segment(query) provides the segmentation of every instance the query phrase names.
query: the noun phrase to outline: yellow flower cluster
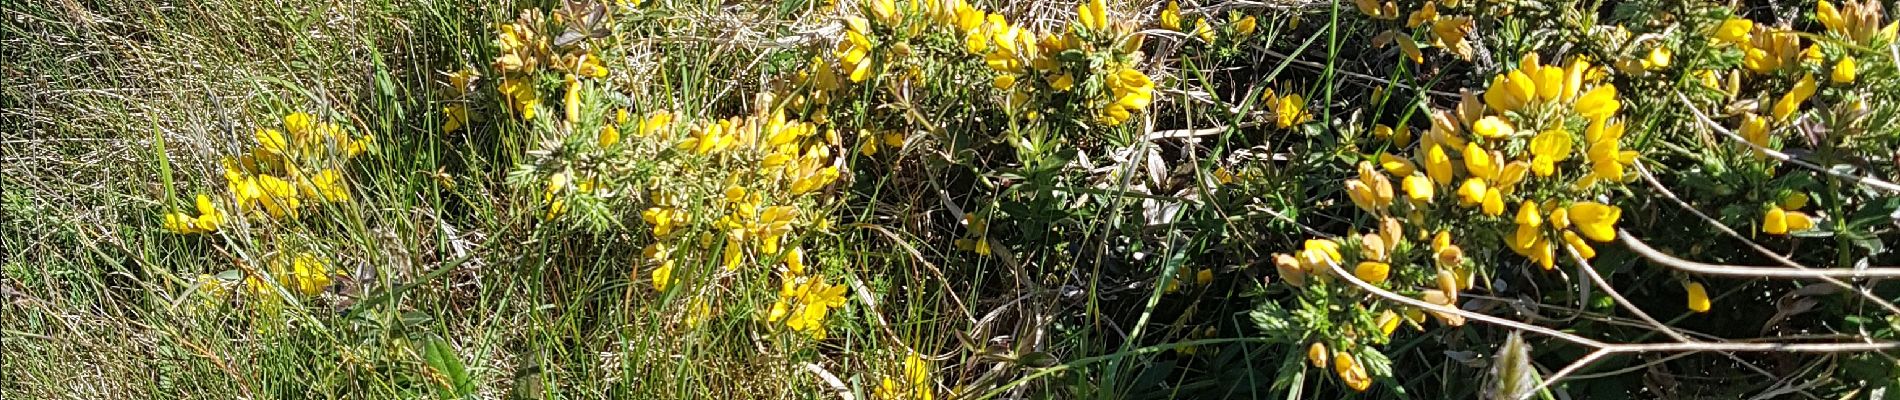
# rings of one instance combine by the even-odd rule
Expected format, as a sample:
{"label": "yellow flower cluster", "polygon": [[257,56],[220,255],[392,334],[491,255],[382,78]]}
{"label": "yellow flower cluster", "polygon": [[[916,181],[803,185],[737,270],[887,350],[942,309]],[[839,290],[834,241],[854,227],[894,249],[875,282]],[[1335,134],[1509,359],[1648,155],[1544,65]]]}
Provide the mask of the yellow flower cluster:
{"label": "yellow flower cluster", "polygon": [[[609,72],[598,54],[575,43],[557,45],[547,33],[561,28],[549,25],[539,9],[522,10],[515,22],[499,24],[496,28],[498,55],[491,66],[501,78],[498,88],[511,111],[522,120],[533,120],[542,101],[541,91],[537,84],[543,71],[559,72],[564,83],[563,98],[563,114],[565,122],[572,123],[578,117],[580,78],[605,78]],[[557,13],[553,21],[557,26],[565,19],[582,17]],[[454,111],[449,111],[451,121],[457,116]]]}
{"label": "yellow flower cluster", "polygon": [[[298,112],[284,116],[280,125],[258,128],[251,137],[257,143],[239,156],[222,158],[225,187],[231,197],[230,210],[243,217],[278,219],[297,218],[306,210],[326,204],[349,203],[353,198],[344,171],[350,160],[374,147],[374,138],[366,135],[354,136],[338,124],[321,120],[310,114]],[[269,254],[257,269],[243,268],[245,292],[259,301],[261,309],[274,312],[280,304],[280,293],[271,283],[286,285],[292,295],[317,296],[332,284],[332,270],[327,262],[308,250],[293,253],[252,252]],[[181,211],[165,213],[163,228],[170,232],[189,234],[213,232],[228,224],[226,210],[212,195],[198,194],[195,199],[196,216]],[[206,275],[200,279],[210,305],[233,294],[220,279]],[[230,282],[237,285],[234,274]]]}
{"label": "yellow flower cluster", "polygon": [[782,325],[791,331],[809,335],[815,339],[823,339],[826,335],[825,319],[831,309],[842,307],[845,303],[846,286],[826,283],[824,277],[806,269],[803,265],[801,252],[794,250],[788,254],[785,261],[786,267],[782,272],[782,285],[776,301],[765,316],[767,322]]}
{"label": "yellow flower cluster", "polygon": [[[783,256],[798,258],[798,249],[781,250],[782,240],[800,224],[800,199],[836,181],[840,172],[831,162],[830,146],[823,142],[815,143],[817,126],[808,122],[786,119],[782,112],[724,119],[700,124],[669,147],[682,153],[738,161],[723,188],[717,192],[716,209],[722,213],[717,219],[701,220],[690,214],[680,198],[687,189],[669,192],[664,189],[654,195],[653,205],[640,213],[656,241],[644,249],[643,258],[653,267],[652,278],[655,289],[666,290],[673,281],[675,258],[684,254],[667,245],[679,234],[699,227],[692,226],[699,221],[706,224],[698,241],[700,248],[711,249],[715,239],[722,239],[717,263],[728,270],[735,270],[749,260]],[[655,113],[635,128],[641,139],[665,142],[669,139],[655,133],[671,121],[671,114]],[[705,172],[685,170],[686,179]],[[767,204],[768,199],[779,204]]]}
{"label": "yellow flower cluster", "polygon": [[165,230],[181,234],[191,234],[215,231],[224,223],[225,215],[213,205],[210,196],[203,194],[198,194],[195,199],[196,216],[182,212],[175,211],[164,214],[162,226]]}
{"label": "yellow flower cluster", "polygon": [[894,400],[906,399],[913,400],[934,400],[934,388],[933,367],[930,362],[913,352],[907,353],[902,365],[902,374],[895,379],[889,376],[883,377],[875,393],[875,398]]}
{"label": "yellow flower cluster", "polygon": [[[449,88],[449,93],[451,98],[459,99],[471,93],[475,83],[480,77],[480,73],[473,68],[465,68],[448,74],[447,84]],[[442,128],[445,133],[457,131],[468,125],[470,114],[469,106],[464,102],[458,101],[442,108],[445,118]]]}
{"label": "yellow flower cluster", "polygon": [[[848,17],[844,19],[846,28],[845,39],[840,41],[834,55],[839,61],[841,70],[846,71],[846,75],[851,82],[863,82],[872,75],[873,60],[870,55],[874,46],[870,38],[874,35],[866,18]],[[889,2],[880,1],[873,4],[884,4]]]}
{"label": "yellow flower cluster", "polygon": [[1802,211],[1798,211],[1807,205],[1809,198],[1805,193],[1797,192],[1784,197],[1779,203],[1770,206],[1768,211],[1764,214],[1760,229],[1764,233],[1775,235],[1783,235],[1793,232],[1799,232],[1813,229],[1816,223],[1813,217]]}
{"label": "yellow flower cluster", "polygon": [[[1197,38],[1206,43],[1214,43],[1218,39],[1217,32],[1205,18],[1196,19],[1191,29],[1184,29],[1183,18],[1178,1],[1170,1],[1159,15],[1158,20],[1162,28],[1172,31],[1186,33],[1191,37]],[[1243,14],[1237,11],[1232,11],[1228,19],[1229,23],[1223,32],[1230,34],[1233,39],[1243,39],[1251,36],[1258,28],[1258,21],[1255,16]]]}
{"label": "yellow flower cluster", "polygon": [[[1431,112],[1432,130],[1420,136],[1410,157],[1386,153],[1356,164],[1355,176],[1345,180],[1344,191],[1356,207],[1372,215],[1379,224],[1370,233],[1351,233],[1339,239],[1310,239],[1294,254],[1274,254],[1274,264],[1282,279],[1306,295],[1354,305],[1355,310],[1374,314],[1379,335],[1353,335],[1327,338],[1332,343],[1350,347],[1382,343],[1403,320],[1418,326],[1429,316],[1450,327],[1463,325],[1463,317],[1409,307],[1362,303],[1365,298],[1332,287],[1334,266],[1369,284],[1406,291],[1425,302],[1455,307],[1460,293],[1471,288],[1478,276],[1487,274],[1465,256],[1466,249],[1453,243],[1454,235],[1494,235],[1510,249],[1546,269],[1554,267],[1557,249],[1568,247],[1584,258],[1595,257],[1589,241],[1612,241],[1622,209],[1589,199],[1603,192],[1602,184],[1623,182],[1634,177],[1625,170],[1638,153],[1622,149],[1623,123],[1616,118],[1621,106],[1614,86],[1600,83],[1605,72],[1578,59],[1565,66],[1545,65],[1533,54],[1525,56],[1513,69],[1497,76],[1481,95],[1465,91],[1457,110]],[[1360,365],[1342,351],[1331,356],[1336,374],[1352,389],[1363,390],[1370,382]],[[1388,126],[1380,135],[1402,148],[1412,144]],[[1429,243],[1410,243],[1428,237]],[[1515,203],[1517,212],[1506,216]]]}
{"label": "yellow flower cluster", "polygon": [[[623,109],[598,118],[605,121],[594,135],[580,139],[595,146],[585,146],[583,151],[598,152],[597,161],[571,160],[534,181],[551,219],[562,215],[575,198],[604,199],[616,193],[646,193],[638,213],[652,237],[640,257],[656,290],[666,291],[680,284],[678,265],[720,265],[729,273],[750,262],[782,259],[789,268],[779,310],[764,317],[793,330],[822,336],[823,321],[829,310],[843,305],[842,286],[826,285],[818,275],[805,273],[802,252],[784,243],[793,233],[820,218],[802,211],[818,202],[817,195],[841,177],[832,155],[838,141],[835,133],[821,135],[816,123],[787,118],[781,104],[773,104],[773,95],[761,95],[756,112],[743,116],[682,123],[684,129],[674,129],[674,114],[658,110],[638,119]],[[650,180],[628,180],[629,175],[615,172],[615,165],[643,162],[661,170]],[[712,300],[694,297],[686,320],[693,325],[710,315]],[[576,126],[585,126],[595,118],[581,115]]]}
{"label": "yellow flower cluster", "polygon": [[532,120],[536,115],[536,110],[541,102],[539,91],[535,86],[535,73],[540,70],[553,53],[549,42],[550,38],[536,31],[542,24],[542,15],[539,9],[522,10],[516,22],[499,24],[496,28],[498,55],[492,66],[502,78],[499,89],[510,108],[522,120]]}
{"label": "yellow flower cluster", "polygon": [[[780,260],[787,266],[778,306],[759,312],[760,318],[794,331],[822,338],[828,311],[845,305],[845,286],[828,284],[820,274],[804,270],[804,254],[793,242],[802,229],[828,230],[823,212],[810,211],[825,204],[826,190],[843,175],[834,155],[843,145],[835,130],[788,115],[824,116],[823,108],[846,84],[874,78],[892,43],[878,43],[875,28],[898,22],[903,15],[887,0],[866,3],[875,19],[847,20],[847,37],[833,53],[847,73],[841,77],[824,57],[816,57],[789,82],[773,82],[771,91],[759,94],[750,114],[720,118],[687,118],[662,109],[635,116],[633,104],[603,104],[620,97],[596,94],[606,87],[592,82],[609,74],[587,39],[570,41],[551,38],[571,16],[556,12],[548,23],[537,9],[524,11],[514,21],[497,26],[496,90],[518,122],[538,137],[541,148],[529,153],[533,158],[508,175],[511,186],[533,195],[549,221],[576,222],[595,229],[612,226],[616,215],[639,215],[646,243],[638,257],[656,291],[672,291],[697,282],[720,282],[694,273],[737,274],[746,265]],[[710,317],[718,302],[714,292],[688,288],[685,321],[691,327]],[[474,72],[450,74],[451,87],[468,88],[475,78]],[[542,108],[542,96],[558,93],[561,107]],[[541,112],[556,112],[558,122],[530,123]],[[466,126],[458,111],[450,111],[451,125]],[[695,271],[682,267],[721,266],[720,271]],[[569,224],[549,222],[547,229],[565,229]],[[883,143],[895,146],[902,136],[887,137]]]}
{"label": "yellow flower cluster", "polygon": [[[267,274],[276,278],[279,284],[285,284],[293,293],[308,297],[320,294],[332,284],[331,272],[328,263],[320,259],[314,254],[307,252],[300,252],[286,265],[282,256],[273,259],[267,264],[268,270],[258,272]],[[267,281],[256,275],[246,276],[245,285],[249,293],[261,299],[273,299],[277,297],[275,292]]]}
{"label": "yellow flower cluster", "polygon": [[858,137],[859,148],[859,152],[867,156],[873,156],[877,154],[881,148],[888,148],[899,149],[903,146],[906,139],[904,135],[900,132],[887,132],[880,135],[874,134],[867,130],[860,130]]}
{"label": "yellow flower cluster", "polygon": [[[1857,85],[1863,72],[1862,60],[1878,61],[1886,57],[1878,49],[1887,47],[1896,40],[1900,23],[1886,21],[1879,1],[1846,1],[1837,7],[1833,1],[1817,1],[1812,13],[1823,29],[1811,34],[1783,26],[1777,27],[1738,17],[1729,18],[1716,25],[1709,34],[1712,45],[1719,48],[1732,48],[1742,55],[1740,69],[1767,85],[1761,98],[1736,111],[1738,126],[1733,130],[1748,144],[1742,145],[1758,160],[1768,160],[1767,152],[1755,149],[1778,150],[1783,144],[1776,132],[1786,131],[1805,115],[1808,103],[1838,105],[1831,109],[1816,109],[1816,123],[1823,124],[1838,137],[1829,140],[1839,143],[1856,143],[1861,141],[1857,134],[1865,129],[1855,127],[1868,113],[1870,99],[1877,97],[1867,85]],[[1797,193],[1765,205],[1760,222],[1761,233],[1783,235],[1815,228],[1817,217],[1798,210],[1808,202],[1805,194]],[[1742,74],[1732,71],[1726,83],[1716,78],[1722,71],[1704,71],[1705,85],[1721,88],[1732,100],[1741,96]]]}
{"label": "yellow flower cluster", "polygon": [[365,152],[375,142],[372,136],[353,137],[337,124],[317,121],[313,116],[303,113],[294,113],[284,117],[282,128],[261,128],[253,135],[258,145],[250,153],[237,158],[225,158],[223,162],[227,188],[234,198],[236,209],[249,214],[265,214],[275,218],[295,218],[303,207],[327,203],[346,203],[352,198],[342,169],[347,161]]}
{"label": "yellow flower cluster", "polygon": [[1878,48],[1883,44],[1892,42],[1900,31],[1900,22],[1890,22],[1882,26],[1883,14],[1881,2],[1873,0],[1844,0],[1845,7],[1836,7],[1831,1],[1823,0],[1816,3],[1816,19],[1827,29],[1828,33],[1836,38],[1859,45]]}
{"label": "yellow flower cluster", "polygon": [[[1142,42],[1140,34],[1130,34],[1127,24],[1112,22],[1103,0],[1090,0],[1077,7],[1077,19],[1059,32],[1039,33],[1013,24],[1001,15],[981,11],[960,0],[951,2],[957,33],[963,35],[966,51],[982,57],[983,62],[994,74],[991,86],[1008,92],[1005,111],[1030,119],[1040,119],[1043,112],[1031,104],[1059,104],[1057,99],[1072,99],[1079,107],[1092,113],[1090,119],[1104,126],[1120,125],[1148,106],[1153,100],[1154,83],[1146,74],[1134,68]],[[1085,57],[1060,57],[1070,51],[1079,52]],[[1090,88],[1078,96],[1058,97],[1077,93],[1077,88]],[[1092,63],[1090,59],[1099,59],[1106,62]]]}
{"label": "yellow flower cluster", "polygon": [[[1620,182],[1633,177],[1624,170],[1638,154],[1621,148],[1624,125],[1613,118],[1621,107],[1614,86],[1597,84],[1591,67],[1580,59],[1565,67],[1541,65],[1534,53],[1521,60],[1518,68],[1494,78],[1480,100],[1467,92],[1456,115],[1443,111],[1432,115],[1433,127],[1421,140],[1412,160],[1386,153],[1378,156],[1382,168],[1402,180],[1398,189],[1403,191],[1414,220],[1435,201],[1439,187],[1451,186],[1458,208],[1475,209],[1485,217],[1502,217],[1508,203],[1520,203],[1515,219],[1516,230],[1504,238],[1511,248],[1547,269],[1555,264],[1554,244],[1559,240],[1589,258],[1595,253],[1570,227],[1599,242],[1612,240],[1620,208],[1592,202],[1569,203],[1601,182]],[[1371,213],[1386,215],[1395,197],[1393,185],[1361,163],[1360,178],[1347,181],[1347,192],[1357,205]],[[1584,148],[1582,162],[1572,162],[1577,147]],[[1582,137],[1570,133],[1582,124]],[[1550,215],[1551,225],[1543,224],[1545,215]]]}
{"label": "yellow flower cluster", "polygon": [[[1403,23],[1412,33],[1403,32],[1394,27],[1378,34],[1373,39],[1375,46],[1382,48],[1395,42],[1404,55],[1415,63],[1423,63],[1422,47],[1435,47],[1449,52],[1463,60],[1469,61],[1476,55],[1472,44],[1466,38],[1476,27],[1471,16],[1442,14],[1440,1],[1429,0],[1406,16]],[[1391,1],[1379,3],[1374,0],[1353,0],[1358,11],[1376,21],[1392,21],[1396,25],[1402,11]],[[1464,9],[1466,5],[1462,0],[1443,1],[1443,8],[1448,11]]]}
{"label": "yellow flower cluster", "polygon": [[[1484,105],[1493,113],[1475,121],[1471,126],[1478,139],[1465,143],[1464,163],[1470,175],[1457,191],[1464,202],[1479,201],[1488,216],[1500,216],[1506,196],[1519,198],[1519,208],[1513,220],[1518,229],[1504,239],[1508,246],[1547,269],[1554,267],[1555,255],[1553,243],[1560,241],[1586,258],[1594,257],[1594,250],[1569,229],[1574,228],[1593,241],[1606,242],[1614,239],[1614,225],[1622,212],[1616,207],[1588,201],[1570,202],[1600,182],[1621,182],[1633,177],[1624,170],[1638,155],[1620,148],[1625,125],[1614,119],[1621,107],[1614,86],[1597,84],[1589,65],[1579,58],[1566,67],[1540,65],[1533,53],[1521,61],[1518,69],[1494,78],[1484,95]],[[1573,185],[1542,185],[1542,189],[1520,194],[1516,187],[1520,182],[1559,179],[1566,176],[1576,177]],[[1566,165],[1576,147],[1583,147],[1585,172],[1566,174]],[[1510,158],[1502,151],[1519,145],[1528,150]],[[1580,122],[1584,125],[1581,143],[1570,133]]]}
{"label": "yellow flower cluster", "polygon": [[1313,120],[1314,116],[1307,108],[1305,98],[1300,93],[1290,93],[1283,95],[1276,95],[1270,88],[1262,97],[1271,105],[1274,113],[1276,126],[1280,128],[1287,128],[1304,124]]}
{"label": "yellow flower cluster", "polygon": [[[1773,27],[1743,18],[1730,18],[1720,23],[1710,34],[1711,40],[1719,45],[1732,46],[1742,54],[1742,67],[1753,74],[1767,76],[1790,72],[1800,76],[1788,90],[1775,99],[1766,110],[1744,110],[1737,132],[1750,143],[1763,148],[1774,148],[1772,133],[1777,126],[1785,126],[1799,114],[1803,105],[1819,91],[1821,82],[1814,71],[1825,72],[1827,83],[1844,86],[1853,84],[1859,79],[1860,69],[1856,48],[1879,48],[1895,40],[1900,23],[1880,24],[1883,18],[1880,3],[1871,1],[1847,1],[1845,7],[1837,8],[1830,0],[1816,3],[1815,17],[1825,28],[1823,35],[1850,46],[1840,46],[1829,40],[1818,40],[1803,47],[1801,33],[1785,27]],[[1731,78],[1729,95],[1737,95],[1740,77]],[[1716,83],[1714,71],[1708,71],[1704,81]]]}
{"label": "yellow flower cluster", "polygon": [[546,184],[541,197],[542,202],[547,205],[547,212],[543,215],[545,219],[552,220],[566,212],[567,208],[567,196],[570,192],[582,195],[592,193],[595,187],[595,180],[590,178],[575,182],[572,173],[563,171],[552,174],[546,180]]}

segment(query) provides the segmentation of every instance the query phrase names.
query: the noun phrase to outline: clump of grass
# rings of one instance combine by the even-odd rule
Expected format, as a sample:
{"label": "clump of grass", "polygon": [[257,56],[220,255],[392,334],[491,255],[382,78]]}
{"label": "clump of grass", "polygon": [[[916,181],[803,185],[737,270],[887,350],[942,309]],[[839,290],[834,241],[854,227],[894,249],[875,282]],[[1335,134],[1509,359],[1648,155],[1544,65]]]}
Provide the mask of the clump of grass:
{"label": "clump of grass", "polygon": [[1655,391],[1708,398],[1788,392],[1830,397],[1893,388],[1896,308],[1884,278],[1894,263],[1896,109],[1893,19],[1877,2],[1624,2],[1613,5],[1399,0],[1332,3],[870,1],[715,5],[633,1],[199,4],[57,3],[4,6],[8,80],[0,95],[0,245],[17,255],[1,261],[0,395],[27,398],[617,397],[990,398],[1351,396],[1426,397],[1624,396]]}

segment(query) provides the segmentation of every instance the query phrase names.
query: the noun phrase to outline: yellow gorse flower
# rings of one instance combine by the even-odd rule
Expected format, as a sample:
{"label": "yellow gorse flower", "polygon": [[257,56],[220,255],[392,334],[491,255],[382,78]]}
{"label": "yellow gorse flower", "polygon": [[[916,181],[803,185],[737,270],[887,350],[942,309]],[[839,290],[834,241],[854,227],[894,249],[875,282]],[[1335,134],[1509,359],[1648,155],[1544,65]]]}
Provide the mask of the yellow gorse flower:
{"label": "yellow gorse flower", "polygon": [[1091,32],[1100,32],[1107,29],[1109,21],[1104,0],[1089,0],[1077,6],[1077,21],[1081,27]]}
{"label": "yellow gorse flower", "polygon": [[1335,373],[1351,389],[1362,392],[1369,388],[1371,381],[1370,377],[1362,364],[1357,363],[1353,356],[1343,351],[1337,351],[1332,357]]}
{"label": "yellow gorse flower", "polygon": [[1840,59],[1836,64],[1832,70],[1830,76],[1831,81],[1836,84],[1850,84],[1854,83],[1858,75],[1858,69],[1856,63],[1855,58],[1851,56],[1847,56]]}
{"label": "yellow gorse flower", "polygon": [[442,127],[444,133],[453,132],[459,130],[468,125],[469,117],[469,112],[467,106],[462,104],[452,104],[443,108],[444,117],[445,117]]}
{"label": "yellow gorse flower", "polygon": [[1778,28],[1754,23],[1754,29],[1748,36],[1751,40],[1742,46],[1743,52],[1743,66],[1750,71],[1759,74],[1771,74],[1785,67],[1797,65],[1797,59],[1800,55],[1800,39],[1795,33],[1784,28]]}
{"label": "yellow gorse flower", "polygon": [[1687,308],[1692,311],[1698,313],[1705,313],[1711,308],[1711,301],[1704,286],[1699,282],[1686,282],[1684,286],[1687,296]]}
{"label": "yellow gorse flower", "polygon": [[1673,56],[1673,52],[1668,48],[1663,46],[1659,46],[1652,49],[1639,61],[1642,68],[1646,70],[1658,70],[1665,69],[1670,66]]}
{"label": "yellow gorse flower", "polygon": [[331,283],[330,272],[327,263],[320,260],[310,253],[299,253],[292,262],[292,276],[298,292],[306,296],[314,296],[324,291]]}
{"label": "yellow gorse flower", "polygon": [[873,45],[870,38],[872,33],[867,19],[855,17],[848,17],[844,19],[846,28],[845,39],[839,42],[837,49],[834,53],[851,82],[862,82],[869,78],[872,72],[872,61],[871,52]]}
{"label": "yellow gorse flower", "polygon": [[1309,364],[1316,368],[1325,368],[1330,362],[1330,354],[1324,344],[1320,342],[1314,342],[1308,346],[1307,357]]}
{"label": "yellow gorse flower", "polygon": [[[1531,259],[1547,270],[1554,266],[1556,254],[1554,244],[1559,241],[1575,250],[1584,258],[1593,258],[1595,250],[1577,236],[1599,242],[1609,242],[1615,239],[1615,226],[1621,215],[1621,208],[1593,202],[1577,202],[1565,208],[1550,204],[1548,224],[1543,217],[1544,212],[1536,202],[1525,201],[1520,206],[1514,220],[1518,229],[1506,237],[1507,244],[1515,251]],[[1547,236],[1547,232],[1555,232],[1555,237]]]}
{"label": "yellow gorse flower", "polygon": [[1387,1],[1381,4],[1373,0],[1353,0],[1356,9],[1363,14],[1374,19],[1387,20],[1397,19],[1400,15],[1396,5],[1392,1]]}
{"label": "yellow gorse flower", "polygon": [[1385,263],[1374,261],[1362,261],[1354,268],[1354,276],[1369,283],[1376,285],[1384,283],[1389,275],[1390,265]]}
{"label": "yellow gorse flower", "polygon": [[1783,235],[1793,232],[1799,232],[1813,229],[1815,225],[1814,218],[1803,212],[1784,209],[1783,205],[1773,205],[1764,215],[1761,227],[1762,232],[1773,235]]}
{"label": "yellow gorse flower", "polygon": [[767,322],[781,324],[791,331],[806,334],[816,339],[823,339],[826,334],[825,320],[830,309],[842,307],[846,301],[844,296],[847,288],[842,285],[832,285],[825,283],[821,276],[805,276],[789,275],[784,278],[783,287],[780,291],[779,298],[766,314]]}
{"label": "yellow gorse flower", "polygon": [[1743,45],[1749,43],[1750,37],[1754,27],[1754,21],[1743,18],[1729,18],[1721,23],[1714,31],[1711,35],[1712,39],[1730,44]]}
{"label": "yellow gorse flower", "polygon": [[1790,91],[1782,96],[1772,106],[1771,117],[1776,121],[1787,121],[1798,112],[1801,105],[1809,98],[1814,95],[1818,87],[1812,74],[1807,74],[1797,81]]}
{"label": "yellow gorse flower", "polygon": [[934,389],[933,368],[930,363],[914,352],[907,352],[902,365],[902,373],[896,380],[889,376],[883,377],[879,386],[876,391],[876,397],[880,399],[896,399],[929,400],[934,399]]}
{"label": "yellow gorse flower", "polygon": [[181,234],[188,234],[203,233],[215,231],[224,224],[225,218],[224,214],[216,208],[209,195],[197,194],[194,200],[196,216],[182,212],[169,212],[164,215],[162,227],[168,231]]}
{"label": "yellow gorse flower", "polygon": [[1900,30],[1900,23],[1881,24],[1884,13],[1880,2],[1867,0],[1857,1],[1849,0],[1842,2],[1846,6],[1837,8],[1833,2],[1824,0],[1816,3],[1815,18],[1834,36],[1853,43],[1866,46],[1893,41]]}
{"label": "yellow gorse flower", "polygon": [[1233,24],[1233,30],[1236,35],[1243,37],[1252,35],[1257,29],[1257,19],[1253,16],[1249,15],[1241,18]]}
{"label": "yellow gorse flower", "polygon": [[1573,138],[1567,131],[1560,129],[1542,132],[1530,141],[1530,150],[1532,154],[1529,170],[1539,177],[1549,177],[1557,172],[1557,164],[1566,160],[1571,156],[1573,144]]}
{"label": "yellow gorse flower", "polygon": [[1100,123],[1111,126],[1120,124],[1128,120],[1133,113],[1146,108],[1152,100],[1154,84],[1143,72],[1129,68],[1125,68],[1115,73],[1107,76],[1107,85],[1114,100],[1102,108],[1097,117]]}
{"label": "yellow gorse flower", "polygon": [[[298,252],[295,256],[281,255],[271,259],[265,264],[267,268],[256,272],[266,274],[294,295],[313,297],[321,294],[330,287],[333,281],[332,272],[328,263],[309,252]],[[245,278],[245,286],[250,294],[269,302],[279,298],[278,293],[266,279],[257,275],[250,275]],[[287,264],[285,258],[291,259]]]}
{"label": "yellow gorse flower", "polygon": [[1161,26],[1165,29],[1178,32],[1182,30],[1181,19],[1181,10],[1178,1],[1169,1],[1167,5],[1159,15],[1158,19]]}
{"label": "yellow gorse flower", "polygon": [[1295,93],[1291,93],[1281,96],[1276,96],[1269,91],[1266,96],[1274,106],[1274,111],[1276,126],[1284,129],[1309,122],[1315,117],[1306,109],[1306,102],[1302,95]]}
{"label": "yellow gorse flower", "polygon": [[1195,21],[1191,35],[1200,39],[1206,43],[1211,43],[1215,41],[1217,37],[1215,31],[1209,22],[1204,17]]}

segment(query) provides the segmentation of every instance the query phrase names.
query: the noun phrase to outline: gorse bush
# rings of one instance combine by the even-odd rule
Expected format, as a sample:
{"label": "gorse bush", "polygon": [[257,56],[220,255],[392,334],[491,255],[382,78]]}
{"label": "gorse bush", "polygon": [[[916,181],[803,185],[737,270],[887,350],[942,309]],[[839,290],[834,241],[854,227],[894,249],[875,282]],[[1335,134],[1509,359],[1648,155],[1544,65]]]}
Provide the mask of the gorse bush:
{"label": "gorse bush", "polygon": [[[5,136],[4,244],[53,252],[5,261],[6,357],[0,392],[17,397],[528,398],[1124,398],[1385,397],[1871,397],[1900,388],[1900,291],[1885,280],[1900,275],[1900,128],[1900,27],[1880,0],[1755,2],[1358,0],[1330,3],[893,0],[708,4],[569,0],[313,5],[324,21],[260,15],[259,22],[189,31],[195,18],[231,18],[99,5],[142,27],[114,51],[212,59],[202,71],[146,59],[85,61],[153,80],[90,80],[56,56],[78,40],[15,40],[47,78],[6,84],[7,114],[20,116],[23,134]],[[39,165],[14,160],[64,160],[93,122],[55,118],[52,110],[98,108],[120,127],[151,126],[114,136],[141,162]],[[219,108],[209,114],[186,104],[130,104],[100,87],[123,84],[163,94],[201,91]],[[5,30],[70,38],[48,22],[93,4],[63,9],[21,6]],[[89,367],[134,383],[92,390],[60,386]],[[89,194],[64,176],[158,176]],[[100,367],[106,357],[131,357],[152,371]]]}

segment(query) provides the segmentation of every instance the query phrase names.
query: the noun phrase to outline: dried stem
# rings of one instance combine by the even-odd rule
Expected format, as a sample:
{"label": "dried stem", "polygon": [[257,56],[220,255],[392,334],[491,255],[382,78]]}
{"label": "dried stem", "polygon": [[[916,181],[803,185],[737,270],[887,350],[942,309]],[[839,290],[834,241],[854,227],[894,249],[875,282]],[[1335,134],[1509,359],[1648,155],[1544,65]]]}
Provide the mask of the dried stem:
{"label": "dried stem", "polygon": [[[1696,216],[1725,234],[1743,243],[1758,253],[1768,257],[1787,267],[1803,270],[1808,268],[1788,258],[1770,250],[1745,237],[1725,224],[1702,212],[1681,199],[1665,186],[1660,183],[1646,167],[1644,163],[1638,162],[1635,166],[1640,176],[1654,189],[1673,202],[1680,208]],[[1895,314],[1900,314],[1900,307],[1873,294],[1869,288],[1859,287],[1845,282],[1833,277],[1824,276],[1817,278],[1838,287],[1856,292],[1865,299]]]}
{"label": "dried stem", "polygon": [[[1618,353],[1673,352],[1778,352],[1801,353],[1831,353],[1885,351],[1900,349],[1900,342],[1843,342],[1821,343],[1759,342],[1717,342],[1687,341],[1672,343],[1608,343],[1544,327],[1431,303],[1397,294],[1361,280],[1337,263],[1328,261],[1328,266],[1335,277],[1379,298],[1434,312],[1458,315],[1468,319],[1530,332],[1579,344],[1596,350],[1572,363],[1546,379],[1531,393],[1535,393],[1605,356]],[[1628,232],[1618,232],[1627,239]]]}
{"label": "dried stem", "polygon": [[1795,279],[1842,277],[1853,278],[1889,278],[1900,277],[1900,268],[1892,267],[1873,267],[1861,269],[1805,269],[1793,270],[1776,267],[1744,266],[1720,264],[1709,264],[1681,259],[1661,252],[1651,247],[1625,230],[1618,229],[1618,240],[1637,253],[1653,262],[1681,271],[1699,274],[1720,276]]}

